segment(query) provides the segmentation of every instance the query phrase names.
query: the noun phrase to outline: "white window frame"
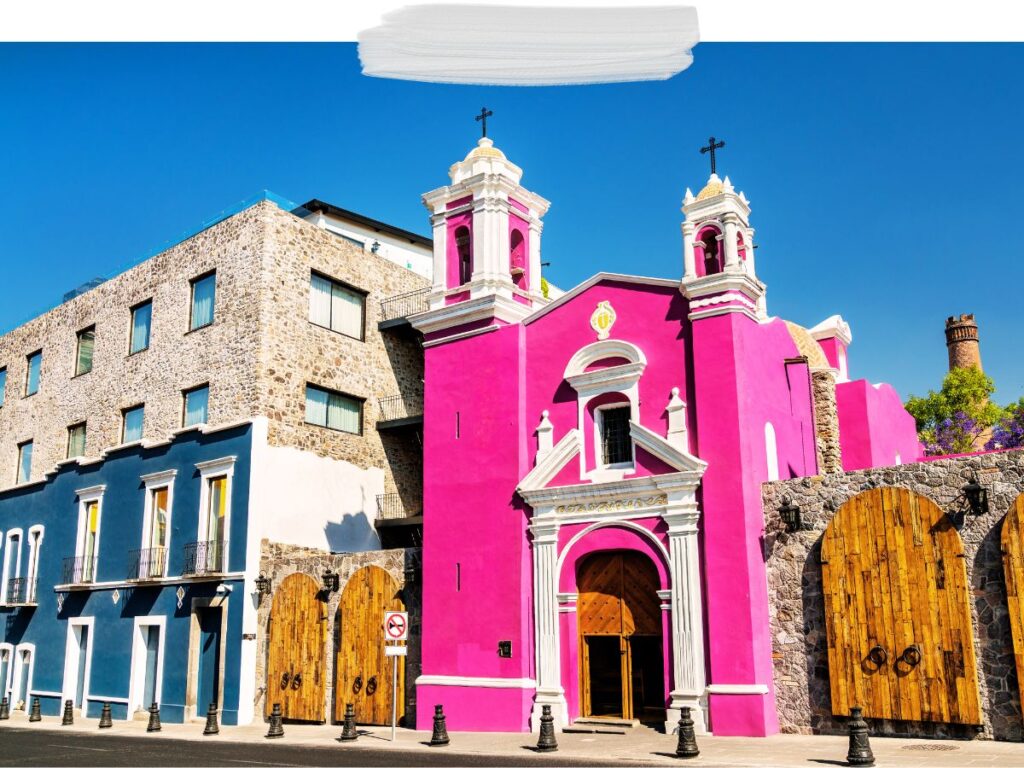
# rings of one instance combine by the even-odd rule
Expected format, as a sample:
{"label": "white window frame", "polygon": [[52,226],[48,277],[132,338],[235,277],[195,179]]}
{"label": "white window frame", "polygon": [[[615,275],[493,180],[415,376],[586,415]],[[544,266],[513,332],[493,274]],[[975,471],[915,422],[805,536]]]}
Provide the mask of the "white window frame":
{"label": "white window frame", "polygon": [[[20,643],[14,647],[14,668],[15,672],[10,690],[9,703],[12,710],[17,706],[19,694],[26,712],[28,709],[28,702],[29,692],[33,689],[34,667],[36,656],[36,648],[34,643]],[[29,654],[28,673],[25,692],[20,690],[20,685],[24,665],[23,654],[26,650]]]}
{"label": "white window frame", "polygon": [[36,582],[30,586],[32,591],[27,596],[29,604],[37,604],[39,561],[40,551],[45,535],[45,526],[40,523],[29,527],[27,538],[29,555],[25,578]]}
{"label": "white window frame", "polygon": [[78,674],[78,645],[75,628],[88,627],[86,646],[84,679],[81,711],[86,712],[89,692],[93,646],[95,635],[94,627],[95,617],[69,617],[67,630],[64,673],[62,688],[62,700],[74,700]]}
{"label": "white window frame", "polygon": [[594,432],[595,466],[599,471],[610,470],[628,470],[635,471],[636,461],[636,444],[630,439],[631,454],[632,458],[630,461],[605,464],[603,460],[603,449],[604,411],[630,408],[630,422],[638,421],[637,408],[635,402],[631,399],[627,402],[621,401],[599,405],[594,408]]}
{"label": "white window frame", "polygon": [[97,501],[97,522],[96,539],[94,552],[93,581],[98,581],[98,562],[100,558],[100,547],[103,516],[103,498],[107,485],[98,485],[87,488],[80,489],[76,492],[79,502],[79,509],[75,548],[75,558],[83,557],[84,534],[87,526],[87,507],[90,502]]}
{"label": "white window frame", "polygon": [[162,573],[165,578],[168,574],[169,558],[171,547],[174,487],[177,469],[172,469],[145,475],[140,478],[145,487],[144,512],[140,549],[150,549],[153,518],[152,499],[153,492],[162,488],[167,488],[168,493],[167,504],[167,536],[164,546],[165,552]]}
{"label": "white window frame", "polygon": [[139,663],[140,659],[144,664],[146,648],[142,628],[156,626],[159,631],[159,647],[157,657],[157,668],[154,695],[159,706],[162,701],[162,687],[166,639],[166,616],[138,616],[134,618],[128,706],[126,719],[131,720],[135,712],[148,708],[149,704],[141,701],[144,692],[145,678],[144,668],[140,676]]}
{"label": "white window frame", "polygon": [[16,658],[15,652],[16,646],[7,642],[0,642],[0,653],[6,650],[9,654],[9,658],[7,678],[4,688],[0,690],[0,697],[7,697],[9,705],[10,704],[14,677],[14,670]]}
{"label": "white window frame", "polygon": [[12,538],[18,537],[18,542],[15,556],[16,560],[12,578],[19,578],[21,567],[21,552],[24,538],[23,528],[15,528],[7,531],[4,537],[4,552],[2,563],[3,572],[0,576],[0,604],[8,604],[9,561],[12,556]]}
{"label": "white window frame", "polygon": [[209,505],[209,490],[210,480],[223,476],[227,478],[224,523],[224,539],[228,544],[222,556],[222,571],[229,572],[229,555],[231,536],[231,519],[234,469],[237,457],[232,456],[219,459],[197,463],[196,466],[200,473],[200,493],[197,535],[196,542],[207,541]]}

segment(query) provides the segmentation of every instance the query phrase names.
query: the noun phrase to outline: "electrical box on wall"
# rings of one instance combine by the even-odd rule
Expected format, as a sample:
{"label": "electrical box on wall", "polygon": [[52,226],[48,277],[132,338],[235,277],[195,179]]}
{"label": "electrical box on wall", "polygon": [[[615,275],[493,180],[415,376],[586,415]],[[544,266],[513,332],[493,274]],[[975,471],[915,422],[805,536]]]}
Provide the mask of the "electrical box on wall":
{"label": "electrical box on wall", "polygon": [[512,658],[512,641],[506,640],[498,641],[498,656],[501,658]]}

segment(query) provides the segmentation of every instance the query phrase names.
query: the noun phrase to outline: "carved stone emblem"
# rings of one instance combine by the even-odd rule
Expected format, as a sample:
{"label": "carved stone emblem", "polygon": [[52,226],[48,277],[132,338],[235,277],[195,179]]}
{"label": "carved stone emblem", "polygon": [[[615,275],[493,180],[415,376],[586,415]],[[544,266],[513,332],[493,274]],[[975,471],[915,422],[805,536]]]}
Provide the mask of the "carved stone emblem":
{"label": "carved stone emblem", "polygon": [[598,340],[604,340],[608,338],[611,329],[617,318],[616,313],[609,301],[600,301],[590,319],[590,325],[598,335]]}

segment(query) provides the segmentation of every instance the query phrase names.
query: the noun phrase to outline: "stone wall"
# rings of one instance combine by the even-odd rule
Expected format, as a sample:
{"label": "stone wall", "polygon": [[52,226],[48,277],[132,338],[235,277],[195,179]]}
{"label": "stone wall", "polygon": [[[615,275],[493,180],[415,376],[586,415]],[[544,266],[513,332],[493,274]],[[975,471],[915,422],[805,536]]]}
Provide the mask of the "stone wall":
{"label": "stone wall", "polygon": [[[260,571],[272,579],[272,589],[277,587],[291,573],[305,573],[321,583],[323,573],[329,569],[339,574],[339,590],[328,594],[326,613],[329,629],[325,654],[326,703],[329,714],[328,722],[333,722],[335,667],[339,635],[337,621],[339,605],[345,586],[352,574],[364,566],[375,565],[387,571],[402,586],[410,622],[408,646],[405,668],[405,703],[406,723],[416,723],[415,681],[421,672],[421,620],[420,549],[396,549],[357,553],[331,553],[326,551],[271,542],[264,539],[261,543]],[[272,600],[263,598],[258,609],[255,711],[264,712],[267,685],[266,670],[268,655],[268,631]],[[417,574],[411,584],[405,581],[409,573]]]}
{"label": "stone wall", "polygon": [[[834,514],[844,502],[864,490],[884,486],[901,486],[932,499],[945,511],[955,510],[962,487],[974,471],[989,494],[989,513],[979,518],[969,517],[961,530],[969,584],[984,726],[980,737],[1021,741],[1024,732],[1008,612],[1000,540],[1002,520],[1024,487],[1024,451],[1007,451],[764,484],[762,491],[765,516],[764,545],[771,599],[770,618],[773,641],[774,678],[780,723],[784,732],[844,733],[846,724],[832,717],[820,558],[821,535]],[[900,721],[871,721],[873,732],[930,737],[975,737],[973,727]],[[806,530],[787,534],[777,512],[786,494],[800,507]]]}
{"label": "stone wall", "polygon": [[[269,443],[291,446],[365,467],[385,467],[385,491],[400,493],[408,511],[421,512],[422,454],[419,442],[411,435],[390,436],[378,432],[379,398],[402,394],[411,413],[422,414],[423,392],[423,351],[417,338],[392,331],[381,333],[378,328],[381,299],[429,286],[428,280],[379,256],[369,253],[318,227],[278,209],[269,211],[262,311],[263,343],[260,376],[262,409],[270,419]],[[312,270],[367,292],[364,340],[355,339],[309,322],[309,283]],[[307,382],[365,399],[362,435],[353,435],[306,424],[304,390]]]}
{"label": "stone wall", "polygon": [[[87,425],[86,455],[92,459],[121,441],[122,409],[144,403],[144,439],[161,440],[183,424],[183,390],[206,382],[210,383],[209,423],[224,424],[254,416],[257,409],[257,354],[260,306],[257,297],[266,210],[275,206],[265,201],[223,221],[0,337],[0,368],[7,368],[7,385],[0,412],[0,490],[15,484],[18,444],[33,440],[32,480],[39,480],[67,455],[68,426],[83,422]],[[190,332],[190,280],[213,269],[217,271],[215,317],[213,325]],[[129,356],[130,307],[151,298],[153,307],[150,347]],[[92,371],[75,377],[77,332],[93,324],[96,332]],[[42,349],[40,385],[37,394],[24,398],[27,355]],[[39,275],[55,294],[72,287],[56,284],[52,275]]]}
{"label": "stone wall", "polygon": [[[422,453],[415,435],[382,436],[376,429],[380,397],[403,394],[411,413],[422,413],[423,353],[415,337],[377,330],[381,298],[429,286],[428,281],[405,268],[359,248],[265,200],[205,230],[1,337],[0,368],[7,368],[6,396],[0,406],[0,490],[15,484],[18,444],[33,440],[32,480],[40,479],[66,456],[69,425],[87,422],[86,459],[94,459],[121,440],[122,408],[145,403],[145,440],[163,440],[183,423],[183,390],[209,382],[209,425],[217,426],[261,415],[269,417],[269,443],[302,449],[364,468],[379,467],[385,470],[385,490],[399,492],[409,513],[421,511]],[[367,291],[364,340],[353,339],[309,323],[310,274],[313,269]],[[365,399],[363,434],[354,435],[306,424],[304,387],[308,381]],[[190,280],[215,268],[218,277],[213,325],[190,332]],[[151,344],[147,350],[128,355],[131,306],[153,299]],[[75,377],[76,332],[93,324],[97,328],[92,372]],[[23,398],[28,354],[44,350],[39,393]]]}
{"label": "stone wall", "polygon": [[842,472],[842,459],[840,441],[840,432],[836,394],[836,372],[830,369],[812,371],[812,389],[815,414],[816,438],[816,449],[819,468],[824,473]]}

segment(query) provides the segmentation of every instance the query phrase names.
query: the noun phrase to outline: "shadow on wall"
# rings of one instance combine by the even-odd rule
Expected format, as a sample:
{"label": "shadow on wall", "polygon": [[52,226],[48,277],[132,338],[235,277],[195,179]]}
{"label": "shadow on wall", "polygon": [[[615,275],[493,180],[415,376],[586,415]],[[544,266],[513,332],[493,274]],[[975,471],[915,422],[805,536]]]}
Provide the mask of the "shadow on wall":
{"label": "shadow on wall", "polygon": [[357,552],[377,550],[381,548],[380,540],[376,531],[364,512],[342,516],[341,523],[328,522],[323,529],[328,548],[331,552]]}

